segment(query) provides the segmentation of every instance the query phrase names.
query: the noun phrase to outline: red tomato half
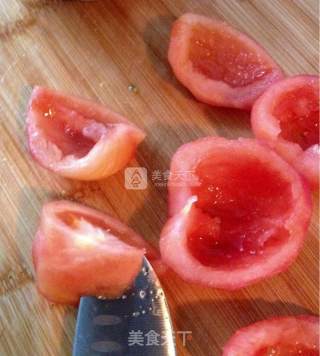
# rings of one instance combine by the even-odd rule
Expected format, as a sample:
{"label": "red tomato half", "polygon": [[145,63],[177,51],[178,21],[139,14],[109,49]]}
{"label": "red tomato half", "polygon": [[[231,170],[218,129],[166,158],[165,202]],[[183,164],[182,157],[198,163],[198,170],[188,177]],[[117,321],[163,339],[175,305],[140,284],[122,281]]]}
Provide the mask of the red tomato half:
{"label": "red tomato half", "polygon": [[261,321],[239,330],[233,335],[224,348],[223,356],[319,356],[319,317],[302,315],[294,317],[282,317]]}
{"label": "red tomato half", "polygon": [[113,298],[120,296],[132,283],[140,270],[143,256],[147,251],[147,257],[154,259],[157,253],[138,235],[134,231],[118,220],[95,210],[78,204],[65,201],[56,201],[45,204],[42,210],[40,226],[33,244],[33,258],[36,275],[36,281],[38,289],[48,300],[58,303],[71,304],[77,304],[82,295],[102,296]]}
{"label": "red tomato half", "polygon": [[291,166],[266,145],[251,139],[228,140],[223,138],[207,137],[184,145],[178,149],[172,159],[169,183],[169,212],[171,216],[161,234],[160,249],[164,262],[186,280],[208,286],[226,289],[237,289],[282,271],[292,263],[302,246],[311,215],[311,194],[301,177]]}
{"label": "red tomato half", "polygon": [[210,105],[232,107],[244,109],[250,109],[254,101],[273,83],[284,77],[280,68],[261,46],[244,34],[225,23],[202,16],[193,14],[184,14],[174,24],[171,35],[168,56],[169,61],[178,80],[189,89],[197,99]]}
{"label": "red tomato half", "polygon": [[111,175],[123,168],[134,155],[138,144],[145,138],[144,132],[131,123],[125,118],[103,106],[89,101],[60,93],[56,91],[39,87],[35,87],[31,96],[27,117],[27,129],[29,145],[32,156],[44,167],[66,177],[82,180],[97,180]]}
{"label": "red tomato half", "polygon": [[279,154],[296,168],[309,182],[315,188],[319,183],[319,161],[320,157],[319,138],[319,76],[304,75],[287,78],[271,86],[256,102],[253,107],[251,115],[252,128],[256,137],[269,143]]}

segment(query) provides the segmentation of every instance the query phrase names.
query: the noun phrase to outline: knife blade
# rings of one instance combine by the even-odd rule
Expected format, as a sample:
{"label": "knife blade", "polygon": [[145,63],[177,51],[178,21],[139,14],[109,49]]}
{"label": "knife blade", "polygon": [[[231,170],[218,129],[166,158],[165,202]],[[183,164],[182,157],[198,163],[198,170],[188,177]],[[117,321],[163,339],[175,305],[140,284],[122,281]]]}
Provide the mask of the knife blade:
{"label": "knife blade", "polygon": [[105,300],[100,297],[82,297],[79,306],[73,350],[73,356],[96,356],[100,355],[117,356],[176,356],[174,336],[169,310],[162,287],[150,263],[144,257],[142,268],[131,289],[119,298],[114,300]]}

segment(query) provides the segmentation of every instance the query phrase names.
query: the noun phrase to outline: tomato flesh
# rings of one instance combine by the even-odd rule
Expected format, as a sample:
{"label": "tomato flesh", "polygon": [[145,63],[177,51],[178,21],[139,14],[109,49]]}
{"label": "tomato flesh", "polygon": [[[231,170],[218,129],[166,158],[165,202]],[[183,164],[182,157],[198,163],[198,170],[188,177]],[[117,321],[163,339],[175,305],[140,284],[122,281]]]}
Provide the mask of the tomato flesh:
{"label": "tomato flesh", "polygon": [[85,295],[100,296],[111,298],[119,297],[126,289],[130,287],[141,268],[143,257],[145,253],[151,260],[159,265],[158,255],[154,249],[132,230],[115,218],[79,204],[66,201],[58,201],[45,204],[42,210],[40,225],[33,243],[32,251],[37,288],[51,302],[76,305],[80,297]]}
{"label": "tomato flesh", "polygon": [[85,117],[76,111],[60,105],[62,104],[50,102],[45,100],[35,103],[36,109],[41,111],[45,120],[41,120],[41,128],[48,140],[57,146],[62,152],[63,156],[71,155],[71,154],[78,158],[86,156],[99,139],[102,132],[106,131],[105,125],[99,124]]}
{"label": "tomato flesh", "polygon": [[270,68],[242,41],[236,37],[222,31],[217,31],[201,25],[197,25],[192,28],[192,32],[189,50],[189,57],[195,69],[207,77],[214,80],[222,81],[228,84],[233,88],[246,86],[256,81],[261,79],[270,72]]}
{"label": "tomato flesh", "polygon": [[132,239],[132,234],[130,230],[120,230],[114,231],[114,229],[101,218],[86,214],[82,212],[80,213],[68,211],[56,215],[67,225],[73,229],[77,230],[83,226],[84,227],[91,225],[96,231],[104,234],[113,235],[117,236],[123,242],[129,244],[137,243],[137,241]]}
{"label": "tomato flesh", "polygon": [[232,161],[227,159],[221,160],[217,166],[217,162],[212,166],[210,157],[198,166],[196,172],[201,181],[200,186],[194,187],[193,192],[197,197],[196,207],[200,208],[202,212],[199,216],[195,227],[188,234],[188,246],[193,255],[204,265],[213,267],[228,266],[232,259],[232,265],[244,263],[247,258],[262,257],[266,249],[279,243],[283,243],[289,236],[287,231],[280,227],[275,227],[275,221],[285,217],[291,206],[290,188],[288,183],[257,160],[253,159],[241,162],[241,157],[237,160],[232,156]]}
{"label": "tomato flesh", "polygon": [[298,344],[294,345],[284,344],[278,344],[276,345],[263,348],[257,352],[256,352],[254,356],[318,356],[319,354],[318,349],[317,351],[316,346],[315,344],[315,348],[311,349],[302,345],[298,343]]}
{"label": "tomato flesh", "polygon": [[319,144],[319,100],[316,92],[313,87],[307,86],[295,89],[290,92],[285,93],[278,98],[278,101],[273,110],[273,115],[279,120],[281,131],[281,137],[289,141],[299,144],[302,149],[305,150],[315,144]]}

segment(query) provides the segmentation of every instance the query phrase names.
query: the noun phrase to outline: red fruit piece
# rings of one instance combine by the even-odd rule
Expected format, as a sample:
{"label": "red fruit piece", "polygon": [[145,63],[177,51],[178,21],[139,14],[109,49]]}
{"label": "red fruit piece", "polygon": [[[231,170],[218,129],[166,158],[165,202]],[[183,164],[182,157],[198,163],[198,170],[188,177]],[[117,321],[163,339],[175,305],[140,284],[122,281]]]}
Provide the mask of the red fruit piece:
{"label": "red fruit piece", "polygon": [[222,106],[246,109],[250,109],[253,103],[265,90],[269,86],[283,77],[283,73],[279,67],[261,46],[244,34],[225,23],[202,16],[193,14],[184,14],[174,24],[171,35],[168,56],[169,61],[176,76],[182,84],[186,86],[198,100],[214,106]]}
{"label": "red fruit piece", "polygon": [[223,356],[314,356],[319,356],[319,317],[302,315],[294,317],[279,317],[258,322],[237,331],[231,338],[224,347]]}
{"label": "red fruit piece", "polygon": [[214,137],[208,137],[184,145],[178,149],[172,159],[169,183],[169,213],[171,217],[162,231],[160,243],[161,254],[164,262],[186,280],[208,286],[226,289],[237,289],[280,272],[287,268],[294,260],[302,246],[311,215],[311,193],[298,173],[286,162],[271,149],[255,140],[249,139],[230,140]]}
{"label": "red fruit piece", "polygon": [[277,152],[297,169],[308,181],[315,188],[319,182],[319,160],[320,156],[319,143],[319,77],[310,75],[302,75],[285,79],[271,86],[256,102],[253,107],[251,115],[252,128],[256,137],[269,143]]}
{"label": "red fruit piece", "polygon": [[42,210],[40,226],[33,242],[32,254],[36,275],[36,282],[39,292],[52,302],[67,304],[78,304],[80,296],[86,295],[103,296],[110,298],[118,297],[131,285],[141,268],[143,255],[147,252],[147,257],[153,259],[157,256],[154,251],[142,238],[119,220],[90,208],[74,203],[63,201],[56,201],[45,204]]}
{"label": "red fruit piece", "polygon": [[134,155],[138,144],[144,139],[145,133],[123,117],[103,106],[86,100],[71,96],[52,90],[39,87],[35,87],[32,93],[27,114],[27,129],[29,145],[32,156],[44,167],[66,177],[82,180],[97,180],[111,175],[123,168]]}

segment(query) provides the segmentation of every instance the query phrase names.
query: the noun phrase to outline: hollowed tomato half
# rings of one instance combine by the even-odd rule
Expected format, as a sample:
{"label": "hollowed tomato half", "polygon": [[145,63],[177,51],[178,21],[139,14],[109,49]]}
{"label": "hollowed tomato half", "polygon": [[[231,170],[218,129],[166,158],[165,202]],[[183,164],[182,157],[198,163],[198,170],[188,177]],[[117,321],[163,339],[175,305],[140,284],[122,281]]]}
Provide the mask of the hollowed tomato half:
{"label": "hollowed tomato half", "polygon": [[239,330],[235,333],[224,347],[223,356],[314,356],[319,356],[319,318],[314,316],[308,316],[304,315],[293,317],[280,317],[261,321]]}
{"label": "hollowed tomato half", "polygon": [[271,86],[257,101],[253,107],[251,117],[252,126],[255,136],[259,139],[267,141],[280,155],[290,163],[306,178],[313,188],[316,188],[319,183],[319,161],[320,157],[319,138],[319,77],[310,75],[301,75],[285,79]]}
{"label": "hollowed tomato half", "polygon": [[161,234],[160,247],[164,262],[186,280],[208,286],[226,289],[237,289],[285,270],[294,260],[302,246],[311,216],[311,195],[308,187],[297,172],[268,146],[251,139],[228,140],[223,138],[208,137],[184,145],[178,149],[172,159],[169,183],[169,211],[170,217]]}
{"label": "hollowed tomato half", "polygon": [[27,114],[27,132],[30,151],[34,159],[44,167],[56,173],[66,177],[82,180],[97,180],[111,175],[123,168],[134,155],[138,144],[144,139],[145,133],[120,115],[99,104],[83,99],[61,93],[53,90],[40,87],[35,87],[32,93]]}
{"label": "hollowed tomato half", "polygon": [[168,58],[174,73],[180,82],[189,89],[198,100],[214,106],[221,106],[245,109],[250,109],[254,101],[273,83],[284,77],[280,68],[261,46],[246,35],[228,25],[224,22],[189,13],[182,16],[174,23],[171,34]]}

